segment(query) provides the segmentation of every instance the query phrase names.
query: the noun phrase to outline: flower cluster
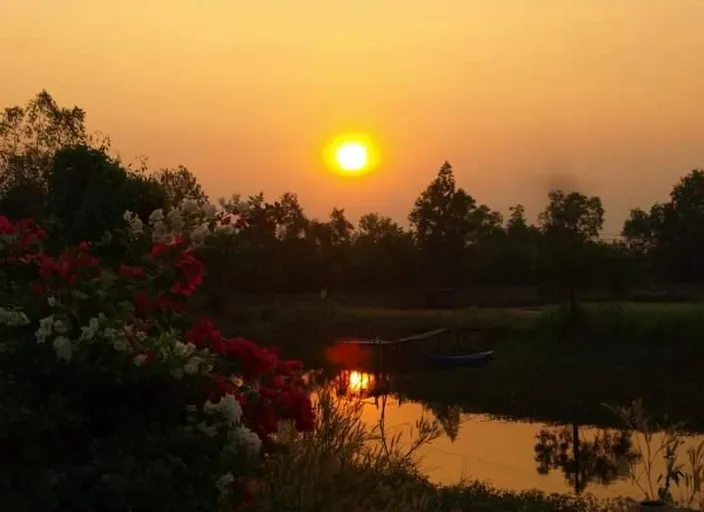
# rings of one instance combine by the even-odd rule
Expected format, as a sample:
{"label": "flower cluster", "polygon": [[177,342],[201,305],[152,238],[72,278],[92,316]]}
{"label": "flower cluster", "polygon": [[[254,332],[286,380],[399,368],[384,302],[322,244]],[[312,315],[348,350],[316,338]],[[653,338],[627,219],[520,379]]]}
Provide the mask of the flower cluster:
{"label": "flower cluster", "polygon": [[33,219],[23,219],[17,222],[13,223],[4,217],[0,216],[0,241],[8,245],[13,243],[23,250],[27,250],[32,244],[39,243],[45,239],[46,235],[45,231],[34,223]]}
{"label": "flower cluster", "polygon": [[210,395],[216,399],[229,395],[234,395],[243,409],[245,424],[265,440],[277,431],[279,420],[286,419],[294,420],[299,431],[311,431],[315,422],[304,383],[300,376],[301,364],[297,361],[280,361],[274,351],[258,346],[250,341],[242,338],[225,338],[208,319],[203,319],[186,334],[186,339],[195,346],[212,352],[224,359],[239,363],[241,376],[249,385],[238,386],[233,380],[217,379]]}
{"label": "flower cluster", "polygon": [[[181,204],[165,213],[163,209],[157,209],[150,214],[148,221],[148,230],[152,241],[156,243],[169,243],[178,238],[187,238],[192,246],[200,246],[204,244],[207,237],[227,223],[221,222],[222,216],[214,205],[208,204],[202,205],[192,200],[186,200]],[[128,225],[130,233],[133,237],[139,237],[145,233],[145,225],[135,213],[129,211],[124,213],[124,218]]]}
{"label": "flower cluster", "polygon": [[8,309],[0,307],[0,325],[3,325],[11,327],[25,326],[30,324],[29,320],[25,313],[19,310],[12,309]]}
{"label": "flower cluster", "polygon": [[[42,318],[31,318],[18,308],[0,308],[0,327],[12,329],[34,324],[37,350],[51,352],[57,365],[113,364],[117,382],[137,378],[128,375],[165,376],[175,385],[182,386],[185,394],[200,390],[201,406],[188,406],[190,416],[184,427],[221,443],[222,460],[230,464],[234,456],[250,459],[260,452],[263,441],[269,441],[281,420],[294,420],[299,431],[312,430],[314,421],[312,406],[302,379],[300,362],[279,360],[276,352],[242,338],[223,336],[207,318],[193,323],[184,312],[183,302],[194,293],[203,280],[205,269],[193,249],[229,224],[228,217],[222,217],[213,206],[187,202],[167,213],[156,209],[146,224],[134,213],[126,212],[124,218],[132,240],[146,241],[147,251],[126,261],[108,264],[96,255],[91,244],[85,242],[54,255],[44,253],[40,245],[45,233],[31,221],[12,222],[0,216],[0,250],[10,257],[3,259],[34,270],[25,286],[37,295]],[[236,480],[224,466],[212,484],[229,493]]]}

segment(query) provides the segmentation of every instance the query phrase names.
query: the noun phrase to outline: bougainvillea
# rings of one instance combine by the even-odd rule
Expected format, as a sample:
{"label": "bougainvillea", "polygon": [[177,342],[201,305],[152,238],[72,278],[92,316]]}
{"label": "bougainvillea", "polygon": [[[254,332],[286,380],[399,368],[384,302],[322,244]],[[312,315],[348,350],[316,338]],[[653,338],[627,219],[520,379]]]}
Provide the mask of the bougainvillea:
{"label": "bougainvillea", "polygon": [[[206,318],[195,319],[189,312],[188,299],[204,280],[206,270],[197,255],[198,248],[228,231],[229,218],[222,220],[214,207],[187,202],[180,209],[153,212],[146,224],[132,212],[125,212],[126,229],[96,243],[87,241],[51,255],[42,250],[43,230],[30,220],[12,222],[0,216],[0,369],[5,379],[0,391],[13,411],[0,422],[0,461],[15,465],[6,478],[8,489],[16,487],[14,508],[37,504],[17,493],[42,490],[41,498],[56,508],[119,510],[210,510],[247,504],[244,479],[255,473],[262,445],[271,442],[280,420],[292,420],[300,432],[312,429],[315,421],[298,362],[278,359],[276,352],[239,337],[226,337]],[[99,255],[124,240],[119,262]],[[156,497],[168,487],[174,500]]]}

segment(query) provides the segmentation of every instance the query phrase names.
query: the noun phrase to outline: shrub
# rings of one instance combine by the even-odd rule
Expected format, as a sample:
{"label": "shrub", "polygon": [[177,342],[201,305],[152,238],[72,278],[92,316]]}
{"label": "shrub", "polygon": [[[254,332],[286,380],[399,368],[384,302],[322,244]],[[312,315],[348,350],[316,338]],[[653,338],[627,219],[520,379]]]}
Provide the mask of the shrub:
{"label": "shrub", "polygon": [[134,214],[126,212],[127,229],[115,232],[98,243],[84,242],[51,255],[42,249],[43,231],[30,220],[12,222],[0,216],[0,486],[0,503],[2,510],[205,511],[236,508],[249,503],[248,481],[260,471],[280,419],[291,419],[299,432],[313,428],[314,416],[298,362],[280,360],[274,352],[241,338],[225,338],[209,320],[191,315],[188,300],[203,280],[204,269],[198,257],[199,245],[214,243],[227,227],[213,207],[187,202],[167,214],[155,210],[147,226]]}

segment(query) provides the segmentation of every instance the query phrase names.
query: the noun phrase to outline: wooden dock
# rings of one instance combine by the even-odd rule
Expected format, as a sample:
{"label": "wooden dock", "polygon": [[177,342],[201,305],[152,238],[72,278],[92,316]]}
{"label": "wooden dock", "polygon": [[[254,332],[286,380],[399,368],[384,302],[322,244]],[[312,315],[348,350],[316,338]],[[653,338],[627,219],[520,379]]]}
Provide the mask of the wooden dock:
{"label": "wooden dock", "polygon": [[374,372],[388,372],[403,371],[420,368],[421,362],[438,357],[485,353],[494,349],[497,341],[505,330],[505,326],[497,325],[486,325],[452,329],[444,327],[409,336],[393,339],[358,337],[346,337],[335,340],[333,350],[338,349],[342,352],[349,352],[351,362],[344,361],[344,357],[338,359],[338,363],[352,369],[362,368]]}

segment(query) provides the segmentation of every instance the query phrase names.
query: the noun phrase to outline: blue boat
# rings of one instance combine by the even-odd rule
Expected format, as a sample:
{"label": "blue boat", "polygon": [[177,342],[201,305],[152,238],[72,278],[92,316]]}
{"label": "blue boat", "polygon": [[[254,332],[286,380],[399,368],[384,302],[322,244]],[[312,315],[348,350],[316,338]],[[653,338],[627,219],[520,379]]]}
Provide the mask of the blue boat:
{"label": "blue boat", "polygon": [[494,351],[486,351],[477,353],[447,356],[441,356],[439,355],[427,357],[426,362],[431,365],[440,368],[467,367],[484,365],[493,357]]}

